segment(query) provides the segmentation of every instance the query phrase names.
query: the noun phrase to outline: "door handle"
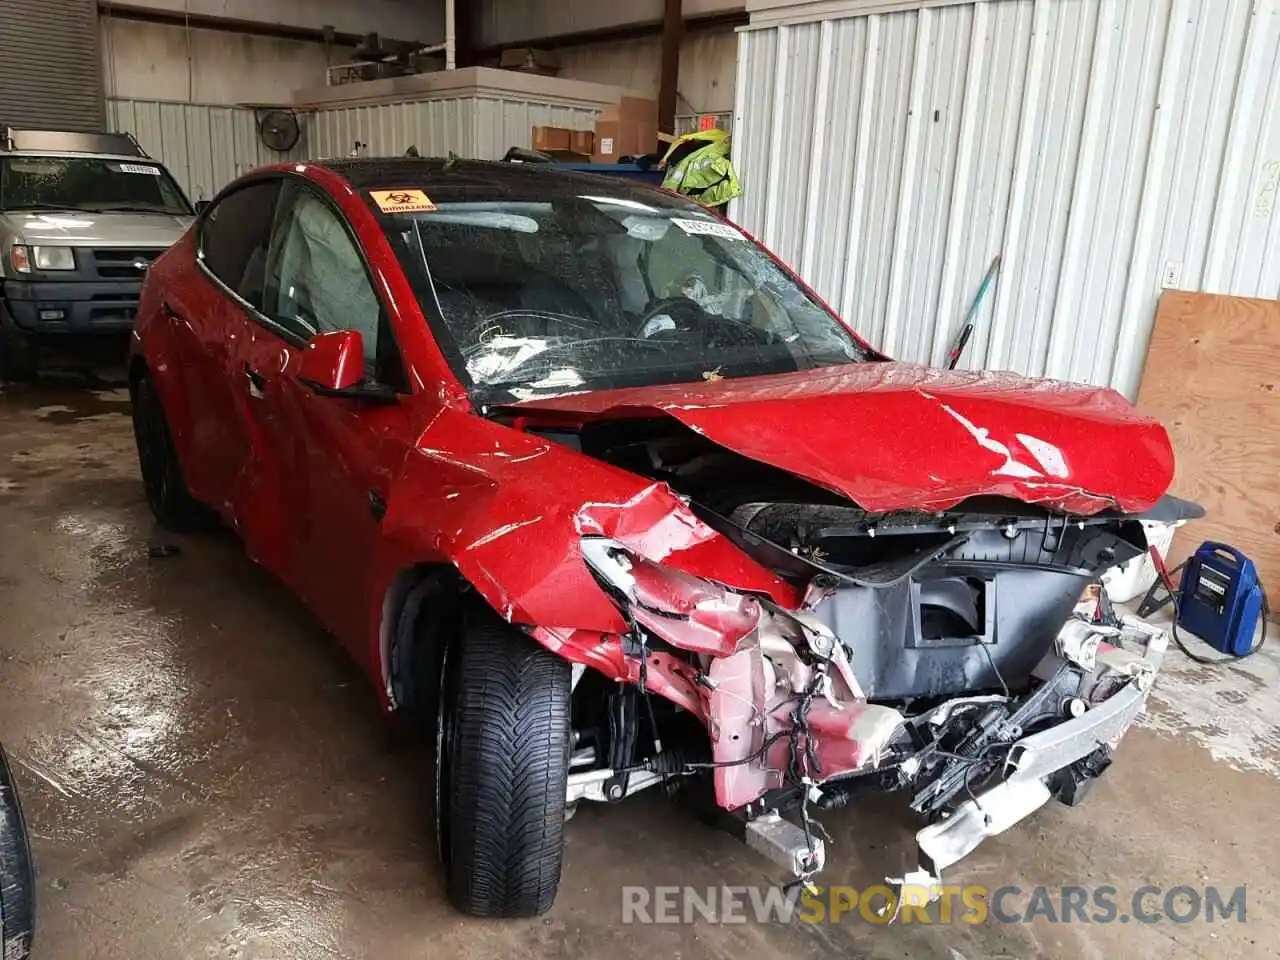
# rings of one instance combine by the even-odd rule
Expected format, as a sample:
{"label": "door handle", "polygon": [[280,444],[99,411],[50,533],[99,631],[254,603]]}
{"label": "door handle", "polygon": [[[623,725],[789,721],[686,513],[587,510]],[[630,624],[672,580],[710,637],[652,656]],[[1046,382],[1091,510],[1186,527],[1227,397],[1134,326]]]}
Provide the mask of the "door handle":
{"label": "door handle", "polygon": [[174,309],[167,300],[162,302],[161,309],[164,316],[168,319],[173,320],[184,321],[183,316]]}
{"label": "door handle", "polygon": [[385,499],[374,490],[370,490],[368,494],[368,501],[371,514],[376,521],[380,522],[385,516],[387,512],[387,504]]}
{"label": "door handle", "polygon": [[259,400],[264,399],[265,395],[266,380],[263,376],[254,370],[247,364],[244,365],[244,374],[248,384],[248,391],[251,398]]}

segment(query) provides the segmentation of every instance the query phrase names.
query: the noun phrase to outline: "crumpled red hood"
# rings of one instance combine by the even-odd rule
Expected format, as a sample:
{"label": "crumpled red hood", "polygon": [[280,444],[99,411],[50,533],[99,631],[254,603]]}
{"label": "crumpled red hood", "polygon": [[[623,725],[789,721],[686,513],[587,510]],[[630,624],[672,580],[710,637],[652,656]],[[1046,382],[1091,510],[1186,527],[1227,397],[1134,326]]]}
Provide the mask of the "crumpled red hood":
{"label": "crumpled red hood", "polygon": [[1113,391],[1054,381],[1028,380],[1011,374],[957,373],[897,363],[869,363],[753,378],[613,390],[522,401],[512,410],[576,421],[668,415],[725,448],[792,473],[843,495],[867,510],[948,509],[975,495],[1004,496],[1087,515],[1115,506],[1133,514],[1149,510],[1166,492],[1173,479],[1174,459],[1167,432]]}

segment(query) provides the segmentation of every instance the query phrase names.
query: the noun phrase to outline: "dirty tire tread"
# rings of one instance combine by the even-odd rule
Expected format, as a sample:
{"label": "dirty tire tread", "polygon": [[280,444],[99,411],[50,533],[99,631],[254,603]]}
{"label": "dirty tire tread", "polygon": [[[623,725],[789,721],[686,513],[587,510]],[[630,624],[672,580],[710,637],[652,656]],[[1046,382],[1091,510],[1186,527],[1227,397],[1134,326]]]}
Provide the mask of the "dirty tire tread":
{"label": "dirty tire tread", "polygon": [[560,877],[570,737],[570,665],[486,611],[470,617],[455,659],[453,737],[451,756],[448,883],[450,898],[461,911],[480,917],[534,917],[547,911],[554,901]]}
{"label": "dirty tire tread", "polygon": [[4,960],[23,960],[29,956],[34,938],[35,916],[35,881],[26,823],[6,755],[0,747],[0,947]]}
{"label": "dirty tire tread", "polygon": [[187,533],[205,532],[216,526],[216,518],[210,509],[192,497],[182,476],[162,403],[149,378],[144,376],[135,387],[132,408],[135,437],[149,505],[156,520],[163,527],[174,532]]}

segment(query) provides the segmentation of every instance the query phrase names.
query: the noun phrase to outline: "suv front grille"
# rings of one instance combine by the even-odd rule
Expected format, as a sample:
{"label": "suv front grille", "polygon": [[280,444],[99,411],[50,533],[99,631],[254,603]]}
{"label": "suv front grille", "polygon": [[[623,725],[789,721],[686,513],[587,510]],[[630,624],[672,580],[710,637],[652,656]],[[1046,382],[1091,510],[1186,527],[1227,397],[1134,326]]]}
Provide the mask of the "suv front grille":
{"label": "suv front grille", "polygon": [[136,248],[101,248],[92,251],[98,276],[104,279],[142,279],[145,275],[145,269],[140,269],[140,264],[148,266],[164,252],[163,248],[140,249]]}

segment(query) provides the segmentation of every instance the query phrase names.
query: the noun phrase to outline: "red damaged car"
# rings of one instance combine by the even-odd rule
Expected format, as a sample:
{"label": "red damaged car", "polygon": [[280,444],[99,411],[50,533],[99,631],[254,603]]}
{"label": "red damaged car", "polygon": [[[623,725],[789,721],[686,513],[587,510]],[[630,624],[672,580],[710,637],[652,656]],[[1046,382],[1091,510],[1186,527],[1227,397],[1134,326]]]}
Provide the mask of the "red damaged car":
{"label": "red damaged car", "polygon": [[950,373],[892,362],[866,345],[784,266],[737,228],[679,197],[617,179],[490,163],[404,159],[289,165],[257,171],[226,188],[147,277],[129,371],[146,497],[161,525],[188,530],[220,519],[239,533],[252,557],[292,588],[370,673],[385,706],[435,734],[436,825],[450,899],[465,912],[487,916],[536,915],[551,906],[560,876],[563,824],[580,801],[616,802],[651,786],[714,801],[750,845],[805,880],[821,869],[825,852],[815,818],[861,791],[898,791],[921,818],[919,880],[929,879],[1052,798],[1075,804],[1109,764],[1113,746],[1142,710],[1163,651],[1162,635],[1090,625],[1072,612],[1098,573],[1145,551],[1142,517],[1193,512],[1165,495],[1174,467],[1167,433],[1110,391],[996,374]]}

